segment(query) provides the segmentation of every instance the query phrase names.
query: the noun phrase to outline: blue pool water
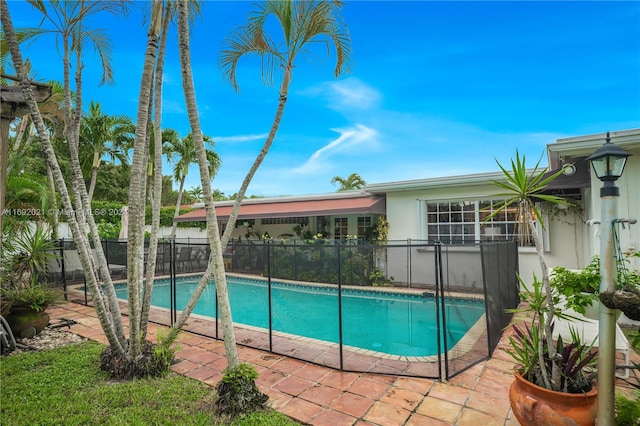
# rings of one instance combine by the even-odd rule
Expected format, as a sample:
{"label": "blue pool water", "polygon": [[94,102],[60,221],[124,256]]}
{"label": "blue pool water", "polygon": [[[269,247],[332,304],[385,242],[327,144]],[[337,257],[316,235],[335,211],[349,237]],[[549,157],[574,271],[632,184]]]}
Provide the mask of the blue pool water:
{"label": "blue pool water", "polygon": [[[343,344],[394,355],[415,356],[429,356],[438,354],[435,298],[419,295],[392,294],[373,290],[350,290],[342,289],[342,304]],[[272,281],[272,320],[273,330],[335,343],[339,343],[338,303],[337,288],[291,284]],[[268,302],[268,286],[267,281],[228,276],[228,288],[234,323],[269,329]],[[450,299],[446,302],[447,336],[447,347],[452,348],[484,312],[484,302],[462,299]],[[215,318],[215,285],[212,281],[203,293],[193,312]],[[197,278],[184,278],[177,281],[176,291],[178,311],[184,307],[197,284]],[[157,280],[152,297],[152,305],[166,308],[170,307],[170,288],[168,280]],[[127,290],[123,287],[117,290],[119,297],[125,299]]]}

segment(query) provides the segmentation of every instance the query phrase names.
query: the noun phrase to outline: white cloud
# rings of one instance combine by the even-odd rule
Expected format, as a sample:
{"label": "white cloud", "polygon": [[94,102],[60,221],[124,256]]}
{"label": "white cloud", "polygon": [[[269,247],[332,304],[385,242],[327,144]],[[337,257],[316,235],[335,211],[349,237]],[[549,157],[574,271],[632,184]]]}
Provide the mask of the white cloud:
{"label": "white cloud", "polygon": [[213,138],[215,142],[219,143],[220,142],[227,142],[231,143],[240,142],[244,142],[257,140],[264,139],[268,136],[268,133],[262,133],[258,134],[239,135],[231,136],[218,136]]}
{"label": "white cloud", "polygon": [[363,144],[364,143],[375,144],[378,133],[374,129],[358,123],[355,127],[344,129],[330,129],[340,134],[340,136],[327,144],[313,153],[309,159],[301,166],[293,170],[294,173],[298,173],[305,174],[318,172],[327,161],[328,157],[331,157],[334,153],[346,150],[354,146]]}
{"label": "white cloud", "polygon": [[319,85],[300,92],[304,95],[323,97],[328,103],[329,107],[335,110],[340,111],[356,109],[360,110],[377,108],[382,100],[382,94],[375,88],[366,84],[358,78],[353,77],[338,81],[323,82]]}

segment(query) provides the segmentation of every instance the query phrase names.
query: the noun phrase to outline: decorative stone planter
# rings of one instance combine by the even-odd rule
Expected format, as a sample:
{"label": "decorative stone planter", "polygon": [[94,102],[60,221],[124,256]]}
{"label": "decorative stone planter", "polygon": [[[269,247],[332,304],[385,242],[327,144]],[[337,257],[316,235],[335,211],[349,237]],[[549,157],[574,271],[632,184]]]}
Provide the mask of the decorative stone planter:
{"label": "decorative stone planter", "polygon": [[41,332],[49,323],[50,317],[45,311],[36,311],[30,308],[24,307],[12,307],[10,312],[6,319],[15,337],[19,337],[30,338]]}

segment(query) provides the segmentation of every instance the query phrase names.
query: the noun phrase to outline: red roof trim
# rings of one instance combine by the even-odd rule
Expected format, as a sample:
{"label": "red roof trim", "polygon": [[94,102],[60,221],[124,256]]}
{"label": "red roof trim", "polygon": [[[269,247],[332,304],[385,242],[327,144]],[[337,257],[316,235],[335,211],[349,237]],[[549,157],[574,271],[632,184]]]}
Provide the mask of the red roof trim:
{"label": "red roof trim", "polygon": [[[311,200],[269,203],[249,204],[241,205],[238,219],[258,219],[262,218],[322,216],[352,214],[386,214],[386,203],[384,197],[360,197],[358,198]],[[175,222],[205,221],[205,208],[197,210],[184,214],[174,219]],[[233,206],[216,206],[216,213],[218,220],[227,220],[231,212]]]}

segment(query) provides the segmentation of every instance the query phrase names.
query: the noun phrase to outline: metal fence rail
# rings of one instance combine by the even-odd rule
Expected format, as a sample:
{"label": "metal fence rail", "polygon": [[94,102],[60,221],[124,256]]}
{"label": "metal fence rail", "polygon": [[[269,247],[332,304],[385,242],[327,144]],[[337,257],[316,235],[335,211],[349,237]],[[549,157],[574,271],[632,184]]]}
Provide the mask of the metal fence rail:
{"label": "metal fence rail", "polygon": [[[446,245],[415,240],[395,241],[384,244],[368,244],[356,241],[337,242],[267,241],[230,242],[223,255],[226,269],[238,343],[346,371],[365,372],[449,379],[490,356],[511,317],[504,310],[518,305],[517,263],[517,246],[515,241],[477,243],[473,245]],[[201,275],[209,264],[210,248],[205,240],[159,242],[156,261],[156,292],[166,292],[170,303],[152,313],[152,321],[172,325],[191,294],[195,279],[184,279]],[[88,303],[84,275],[72,241],[59,241],[59,260],[50,266],[49,275]],[[220,339],[215,288],[212,284],[203,294],[186,330]],[[126,242],[102,241],[112,279],[126,280]],[[251,293],[239,295],[235,282],[239,276],[251,284]],[[236,310],[238,305],[247,305],[251,315],[244,319]],[[429,344],[437,345],[431,352],[419,352]],[[124,283],[119,291],[127,291]]]}

